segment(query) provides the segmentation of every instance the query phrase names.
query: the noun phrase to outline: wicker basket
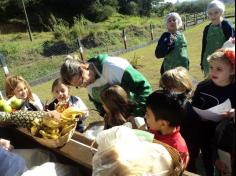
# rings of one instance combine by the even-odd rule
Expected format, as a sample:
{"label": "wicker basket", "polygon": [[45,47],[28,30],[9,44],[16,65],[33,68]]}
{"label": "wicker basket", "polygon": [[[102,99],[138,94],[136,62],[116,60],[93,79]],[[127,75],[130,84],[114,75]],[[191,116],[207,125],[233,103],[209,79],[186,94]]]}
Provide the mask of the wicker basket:
{"label": "wicker basket", "polygon": [[56,148],[61,147],[67,143],[68,141],[69,143],[69,141],[73,135],[75,131],[77,123],[76,123],[73,129],[69,130],[71,131],[69,132],[63,136],[61,136],[57,139],[56,140],[54,139],[47,139],[41,138],[34,136],[31,135],[34,139],[35,140],[39,143],[49,148]]}
{"label": "wicker basket", "polygon": [[[163,145],[170,154],[172,158],[173,162],[173,174],[172,172],[171,176],[178,176],[182,175],[185,169],[186,169],[187,163],[183,163],[181,156],[178,151],[174,148],[165,143],[162,142],[155,139],[154,140],[153,142],[159,144]],[[187,160],[186,160],[187,162],[189,161]]]}

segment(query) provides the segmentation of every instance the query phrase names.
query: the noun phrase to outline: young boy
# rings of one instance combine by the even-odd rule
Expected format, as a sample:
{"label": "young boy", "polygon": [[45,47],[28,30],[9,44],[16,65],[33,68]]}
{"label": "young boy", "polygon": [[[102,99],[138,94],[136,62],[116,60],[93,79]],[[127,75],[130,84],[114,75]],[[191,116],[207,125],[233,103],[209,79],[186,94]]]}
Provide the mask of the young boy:
{"label": "young boy", "polygon": [[185,116],[185,112],[183,104],[183,101],[179,100],[177,95],[165,90],[158,90],[154,92],[147,98],[146,108],[147,112],[146,115],[147,124],[150,131],[151,132],[155,135],[155,139],[165,143],[178,150],[184,162],[186,163],[188,159],[189,155],[188,149],[185,141],[181,135],[180,132],[180,128],[179,128],[181,121],[184,117]]}
{"label": "young boy", "polygon": [[209,18],[211,22],[210,24],[205,27],[203,34],[202,46],[201,61],[201,68],[204,73],[205,76],[207,76],[209,72],[209,65],[207,59],[209,55],[210,55],[218,49],[222,47],[222,46],[230,37],[234,37],[235,35],[235,30],[227,20],[223,19],[223,15],[225,10],[225,5],[221,2],[218,0],[214,0],[209,4],[207,9]]}

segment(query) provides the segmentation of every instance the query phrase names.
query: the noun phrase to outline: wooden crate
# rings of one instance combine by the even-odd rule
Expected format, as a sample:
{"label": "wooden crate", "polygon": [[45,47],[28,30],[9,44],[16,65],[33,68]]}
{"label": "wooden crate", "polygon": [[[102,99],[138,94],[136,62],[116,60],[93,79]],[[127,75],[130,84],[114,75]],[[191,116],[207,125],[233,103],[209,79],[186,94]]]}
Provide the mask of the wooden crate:
{"label": "wooden crate", "polygon": [[[52,149],[48,149],[71,160],[77,164],[86,173],[85,175],[87,176],[92,174],[92,161],[93,155],[97,150],[95,145],[95,148],[90,146],[95,142],[85,137],[80,133],[79,132],[75,132],[72,138],[67,144],[60,148]],[[18,132],[22,133],[28,137],[26,138],[31,138],[33,141],[33,139],[29,134],[29,133],[26,129],[22,128],[18,128]],[[186,170],[183,174],[183,176],[198,176],[197,174],[191,173],[187,171]]]}

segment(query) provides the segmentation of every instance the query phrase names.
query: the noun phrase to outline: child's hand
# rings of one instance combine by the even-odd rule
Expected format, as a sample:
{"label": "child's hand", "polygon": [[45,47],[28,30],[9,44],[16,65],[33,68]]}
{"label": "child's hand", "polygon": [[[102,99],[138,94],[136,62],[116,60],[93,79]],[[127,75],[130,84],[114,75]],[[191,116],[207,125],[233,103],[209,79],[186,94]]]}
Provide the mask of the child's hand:
{"label": "child's hand", "polygon": [[0,146],[2,146],[5,150],[9,151],[13,149],[14,147],[11,145],[9,140],[1,139],[0,140]]}
{"label": "child's hand", "polygon": [[52,111],[48,111],[47,114],[49,118],[54,118],[56,120],[60,121],[61,117],[61,114],[56,110]]}
{"label": "child's hand", "polygon": [[221,115],[224,117],[227,118],[234,118],[235,120],[235,109],[230,109],[232,110],[227,111]]}
{"label": "child's hand", "polygon": [[175,35],[171,34],[170,37],[170,45],[171,45],[175,42],[176,38]]}

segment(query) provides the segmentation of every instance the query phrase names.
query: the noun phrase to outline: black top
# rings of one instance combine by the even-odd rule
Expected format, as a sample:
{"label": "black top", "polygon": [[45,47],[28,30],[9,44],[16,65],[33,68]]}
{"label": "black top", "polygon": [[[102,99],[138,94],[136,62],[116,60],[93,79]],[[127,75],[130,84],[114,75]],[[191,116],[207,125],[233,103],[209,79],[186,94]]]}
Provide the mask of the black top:
{"label": "black top", "polygon": [[158,42],[158,44],[155,51],[155,54],[157,58],[162,58],[166,56],[169,52],[175,48],[175,42],[171,42],[171,33],[169,32],[165,32],[165,34],[164,32]]}
{"label": "black top", "polygon": [[235,87],[235,83],[229,84],[228,86],[222,87],[215,85],[211,80],[207,80],[202,82],[198,85],[194,95],[192,99],[192,106],[196,107],[200,109],[205,110],[211,108],[220,104],[224,102],[228,99],[230,100],[233,109],[234,107],[235,109],[235,90],[234,92]]}
{"label": "black top", "polygon": [[[226,38],[227,41],[230,37],[234,37],[235,35],[235,30],[232,26],[229,21],[224,19],[218,26],[221,27]],[[202,47],[201,58],[201,62],[202,64],[204,53],[206,48],[207,42],[207,36],[210,25],[212,25],[212,23],[210,23],[210,24],[206,26],[203,32]]]}

